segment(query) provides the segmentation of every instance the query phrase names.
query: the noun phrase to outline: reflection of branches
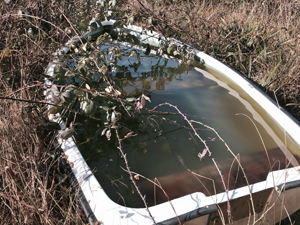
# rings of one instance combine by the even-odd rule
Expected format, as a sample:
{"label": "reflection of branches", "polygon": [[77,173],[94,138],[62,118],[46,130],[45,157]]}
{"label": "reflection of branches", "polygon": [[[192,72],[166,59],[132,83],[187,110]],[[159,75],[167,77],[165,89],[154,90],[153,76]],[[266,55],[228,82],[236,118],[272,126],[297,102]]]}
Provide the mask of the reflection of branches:
{"label": "reflection of branches", "polygon": [[95,65],[100,73],[104,75],[103,76],[109,86],[110,87],[111,87],[114,92],[115,95],[117,100],[120,102],[123,108],[127,113],[130,118],[131,116],[131,115],[126,108],[122,100],[118,97],[117,96],[121,95],[118,93],[120,92],[116,90],[110,82],[106,76],[106,71],[102,71],[100,67],[98,65],[95,59],[94,58],[92,59],[95,64]]}
{"label": "reflection of branches", "polygon": [[[235,161],[236,161],[236,158],[234,158],[230,167],[228,178],[227,186],[228,190],[230,185],[229,184],[231,171]],[[235,185],[236,185],[239,173],[240,168],[238,165],[238,168],[236,178],[234,184]],[[237,154],[237,159],[240,160],[240,156],[241,155]]]}
{"label": "reflection of branches", "polygon": [[220,175],[225,192],[226,190],[227,198],[227,207],[228,207],[227,209],[228,215],[232,224],[233,224],[233,220],[231,212],[231,208],[229,200],[228,188],[227,190],[224,179],[222,174],[214,158],[212,158],[212,160],[215,166],[218,171],[218,172]]}
{"label": "reflection of branches", "polygon": [[[189,130],[190,128],[186,126],[182,125],[178,123],[174,120],[170,119],[166,117],[161,117],[160,119],[163,121],[167,121],[172,124],[176,125],[178,128],[173,129],[164,132],[160,131],[159,132],[156,136],[152,137],[149,137],[142,140],[137,143],[131,143],[130,147],[134,147],[137,145],[148,141],[157,139],[158,137],[162,137],[168,134],[182,129],[186,129]],[[151,118],[155,116],[157,117],[160,115],[158,114],[167,115],[180,115],[177,113],[165,112],[159,111],[155,111],[151,110],[143,109],[152,114],[152,115],[147,118],[150,122],[150,120],[155,122],[156,126],[157,127],[159,128],[161,121],[160,123],[158,122],[153,118]],[[154,129],[156,132],[155,125],[150,124]],[[153,112],[154,113],[156,114],[153,115]],[[148,115],[147,113],[146,115]],[[198,129],[197,127],[196,129]]]}
{"label": "reflection of branches", "polygon": [[[152,127],[156,132],[157,128],[158,130],[162,122],[160,118],[158,116],[152,115],[154,116],[150,116],[147,118],[151,127]],[[158,117],[157,119],[155,118]]]}
{"label": "reflection of branches", "polygon": [[156,138],[161,137],[173,132],[183,129],[184,128],[176,128],[178,129],[173,129],[173,130],[162,133],[160,133],[157,135],[153,137],[144,139],[144,140],[139,141],[136,143],[131,143],[130,148],[132,148],[140,144],[148,141],[158,139]]}
{"label": "reflection of branches", "polygon": [[[208,177],[203,176],[190,170],[185,164],[183,160],[180,156],[177,156],[182,165],[184,166],[186,170],[194,176],[207,192],[210,195],[212,195],[205,185],[200,179],[201,178],[208,180],[210,180],[212,183],[214,190],[214,194],[216,194],[216,189],[214,180]],[[218,210],[218,211],[223,222],[223,224],[225,224],[224,217],[220,207],[217,204]]]}
{"label": "reflection of branches", "polygon": [[180,156],[177,156],[180,162],[185,168],[188,172],[192,174],[201,184],[205,190],[206,190],[209,195],[211,195],[210,191],[209,191],[205,185],[199,178],[199,177],[205,179],[210,180],[212,182],[214,190],[214,194],[216,194],[216,189],[214,180],[208,177],[203,176],[190,170],[185,164],[183,160]]}
{"label": "reflection of branches", "polygon": [[[153,185],[154,183],[154,193],[156,189],[155,187],[161,188],[160,189],[164,194],[171,206],[175,214],[180,225],[181,225],[181,223],[180,219],[179,219],[174,207],[168,195],[165,191],[157,178],[153,179],[155,180],[153,181],[150,179],[142,175],[135,172],[133,172],[131,171],[132,174],[135,174],[134,179],[135,177],[138,181],[139,177],[140,177],[152,183]],[[129,171],[124,169],[125,168],[121,168],[125,171],[129,173]]]}
{"label": "reflection of branches", "polygon": [[156,90],[163,91],[161,90],[165,90],[165,84],[164,86],[165,80],[163,79],[159,79],[161,80],[157,81],[156,86]]}
{"label": "reflection of branches", "polygon": [[155,225],[156,223],[148,207],[144,197],[142,195],[133,177],[133,175],[128,164],[127,158],[126,157],[126,153],[125,155],[122,149],[121,144],[121,143],[123,139],[121,140],[119,136],[118,130],[116,128],[115,131],[118,141],[119,146],[118,148],[123,158],[128,172],[130,177],[131,182],[133,183],[144,204],[147,211],[148,211],[149,215],[154,223]]}
{"label": "reflection of branches", "polygon": [[251,191],[249,182],[246,175],[245,171],[242,166],[239,160],[235,154],[232,151],[224,140],[215,129],[198,121],[191,120],[190,123],[197,123],[202,125],[212,130],[224,144],[229,152],[231,153],[236,160],[243,173],[245,179],[248,187],[250,199],[252,207],[252,208],[254,219],[255,221],[255,212],[254,203]]}
{"label": "reflection of branches", "polygon": [[[258,135],[261,141],[267,157],[270,168],[270,171],[272,172],[276,162],[275,161],[273,165],[271,165],[271,164],[268,152],[265,145],[264,141],[258,129],[258,128],[252,119],[247,115],[242,113],[239,113],[235,115],[241,115],[247,117],[252,123],[255,128]],[[275,178],[273,173],[270,174],[272,174],[273,183],[275,184]],[[275,191],[275,186],[274,187],[273,191],[274,189]],[[254,219],[255,221],[255,217],[254,215]],[[280,167],[280,164],[279,165]]]}
{"label": "reflection of branches", "polygon": [[[209,154],[209,156],[211,156],[211,152],[208,147],[205,140],[204,141],[196,131],[190,120],[188,120],[186,116],[175,106],[169,103],[162,103],[152,109],[155,109],[160,106],[167,105],[175,109],[184,119],[189,125],[194,132],[194,133],[199,140],[204,144],[205,148],[205,153],[208,152]],[[225,189],[225,190],[227,193],[228,212],[228,214],[230,219],[230,223],[231,221],[233,225],[233,220],[231,214],[230,208],[230,204],[229,200],[228,191],[226,188],[226,186],[223,177],[219,168],[217,164],[214,159],[213,157],[212,159],[213,163],[214,163],[219,174],[221,178],[221,180]],[[206,127],[208,127],[207,125]]]}
{"label": "reflection of branches", "polygon": [[163,103],[153,108],[153,110],[157,108],[158,107],[165,105],[167,105],[175,109],[176,109],[176,110],[184,119],[189,125],[194,132],[195,136],[197,136],[202,143],[203,143],[209,154],[210,157],[211,155],[211,150],[210,152],[209,148],[206,143],[205,140],[204,141],[196,131],[192,124],[191,123],[187,118],[178,108],[178,107],[173,105],[169,103]]}

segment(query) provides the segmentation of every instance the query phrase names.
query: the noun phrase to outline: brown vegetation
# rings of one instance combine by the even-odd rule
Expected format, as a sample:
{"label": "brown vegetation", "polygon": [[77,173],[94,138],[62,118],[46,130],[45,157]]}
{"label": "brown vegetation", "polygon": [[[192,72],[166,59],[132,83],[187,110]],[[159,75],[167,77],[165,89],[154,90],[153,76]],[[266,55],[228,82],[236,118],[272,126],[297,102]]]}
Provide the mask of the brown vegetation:
{"label": "brown vegetation", "polygon": [[[299,41],[300,19],[300,2],[291,0],[257,1],[245,0],[227,1],[189,1],[171,0],[159,1],[134,0],[123,1],[117,16],[126,20],[133,17],[133,23],[159,32],[168,37],[174,37],[197,48],[220,60],[254,81],[274,98],[274,92],[281,106],[285,108],[296,118],[300,120],[300,81],[300,45]],[[1,140],[0,159],[0,224],[80,224],[87,223],[76,196],[60,163],[60,151],[52,146],[52,137],[55,132],[47,129],[43,116],[46,107],[42,104],[0,99],[0,136]],[[92,8],[83,1],[68,0],[62,1],[17,1],[1,1],[0,6],[0,93],[1,97],[35,101],[43,101],[42,89],[26,87],[43,82],[43,74],[53,52],[74,33],[65,17],[67,14],[69,20],[78,27],[83,26],[82,18],[92,17],[99,8]],[[18,15],[19,9],[24,14]]]}
{"label": "brown vegetation", "polygon": [[[55,131],[48,130],[42,115],[46,108],[44,104],[33,104],[28,101],[43,101],[42,89],[26,87],[43,82],[43,74],[52,54],[59,45],[68,38],[64,31],[63,18],[62,14],[57,11],[54,1],[8,1],[1,1],[0,6],[1,15],[0,22],[0,87],[1,97],[26,100],[22,101],[0,99],[0,150],[0,224],[84,224],[88,222],[76,197],[77,193],[70,185],[69,179],[60,162],[61,150],[52,146],[52,138]],[[18,16],[19,10],[26,15]],[[64,8],[64,3],[60,6]]]}
{"label": "brown vegetation", "polygon": [[130,16],[134,16],[136,23],[147,26],[147,28],[152,29],[164,34],[167,37],[173,37],[191,45],[200,50],[218,59],[228,65],[255,82],[265,91],[269,93],[274,97],[273,91],[280,102],[281,106],[286,108],[296,118],[300,118],[299,108],[300,100],[299,96],[300,88],[299,80],[300,74],[300,56],[299,58],[300,47],[299,40],[300,36],[298,32],[300,25],[299,19],[300,2],[287,0],[281,1],[247,1],[243,0],[235,1],[157,1],[136,0],[132,1],[128,1]]}

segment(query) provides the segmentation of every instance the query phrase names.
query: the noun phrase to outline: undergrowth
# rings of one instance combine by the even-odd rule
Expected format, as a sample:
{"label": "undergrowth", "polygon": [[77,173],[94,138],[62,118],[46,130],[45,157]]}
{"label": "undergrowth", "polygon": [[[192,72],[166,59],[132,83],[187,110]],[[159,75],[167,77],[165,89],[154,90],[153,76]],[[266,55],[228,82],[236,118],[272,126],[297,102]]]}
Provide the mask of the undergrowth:
{"label": "undergrowth", "polygon": [[44,71],[53,53],[72,33],[67,30],[68,26],[62,12],[66,13],[75,14],[76,9],[80,9],[83,2],[75,1],[60,1],[59,6],[53,1],[1,1],[0,6],[1,15],[0,22],[1,29],[0,34],[0,87],[1,97],[20,99],[25,101],[7,100],[1,99],[0,110],[0,136],[1,140],[0,173],[0,212],[1,224],[88,224],[77,197],[77,189],[71,186],[68,177],[60,161],[61,153],[58,148],[53,147],[53,135],[57,132],[47,125],[44,115],[45,104],[30,104],[30,101],[41,101],[45,98],[41,88],[25,88],[28,86],[44,82]]}
{"label": "undergrowth", "polygon": [[299,119],[299,93],[300,89],[299,82],[300,71],[299,64],[299,51],[300,47],[299,42],[300,37],[297,31],[300,27],[299,16],[300,3],[297,1],[242,1],[182,1],[178,0],[170,1],[155,1],[135,0],[127,2],[129,17],[136,23],[163,34],[167,37],[174,37],[218,59],[258,84],[261,88],[272,96],[276,95],[279,100],[281,106],[286,108],[293,116]]}
{"label": "undergrowth", "polygon": [[[2,97],[0,107],[0,134],[1,142],[0,165],[0,216],[2,224],[88,224],[77,199],[77,190],[72,188],[60,161],[61,151],[53,146],[53,135],[57,132],[45,119],[46,105],[33,103],[43,101],[44,97],[40,87],[28,88],[26,87],[44,83],[44,69],[51,60],[53,52],[70,38],[85,28],[92,17],[96,17],[100,20],[108,17],[104,5],[95,6],[93,1],[37,1],[11,1],[7,0],[0,3],[1,16],[0,21],[0,92]],[[184,1],[176,0],[156,1],[135,0],[131,1],[119,1],[118,7],[113,10],[113,16],[125,24],[132,23],[161,33],[166,37],[174,37],[218,59],[241,73],[256,83],[273,98],[277,97],[279,104],[299,120],[300,116],[299,80],[300,68],[299,46],[300,14],[300,2],[287,0],[263,1],[240,0],[234,1]],[[300,217],[295,214],[291,219]],[[11,100],[20,99],[25,101]]]}

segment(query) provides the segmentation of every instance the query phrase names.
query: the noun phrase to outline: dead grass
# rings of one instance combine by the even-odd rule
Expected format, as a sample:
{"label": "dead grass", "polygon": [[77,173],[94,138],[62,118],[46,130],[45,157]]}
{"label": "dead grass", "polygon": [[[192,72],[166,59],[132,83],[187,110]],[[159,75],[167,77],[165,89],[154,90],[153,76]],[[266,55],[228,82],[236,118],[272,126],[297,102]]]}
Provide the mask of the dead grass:
{"label": "dead grass", "polygon": [[[0,110],[0,166],[0,224],[84,224],[88,223],[77,198],[77,191],[71,187],[68,177],[63,168],[60,161],[61,150],[53,148],[52,139],[54,133],[45,126],[43,113],[45,110],[45,106],[37,104],[1,99]],[[43,73],[54,51],[67,37],[63,30],[64,26],[62,16],[57,14],[55,7],[50,1],[12,1],[8,4],[1,0],[0,7],[1,16],[0,21],[1,30],[0,35],[0,96],[26,100],[37,101],[43,100],[42,90],[37,88],[33,89],[26,88],[27,86],[43,82]],[[17,15],[20,9],[27,15],[21,17]],[[62,2],[62,7],[68,2]],[[49,25],[50,20],[53,25]],[[28,31],[33,30],[33,34]]]}
{"label": "dead grass", "polygon": [[[65,173],[60,163],[60,151],[51,147],[50,142],[52,135],[49,135],[49,130],[45,130],[43,126],[43,121],[40,115],[36,112],[26,114],[22,113],[25,103],[21,103],[16,101],[2,100],[0,108],[1,117],[0,120],[1,156],[0,161],[1,168],[0,177],[0,196],[1,200],[0,205],[0,217],[4,218],[5,224],[38,224],[42,223],[53,224],[73,224],[75,220],[78,225],[84,222],[84,216],[76,198],[76,193],[72,189]],[[21,94],[15,97],[21,98]],[[63,210],[59,209],[58,204]]]}
{"label": "dead grass", "polygon": [[[174,37],[199,49],[222,61],[251,79],[255,82],[265,91],[271,94],[275,92],[280,104],[299,120],[300,116],[300,65],[300,46],[299,42],[300,18],[300,2],[290,0],[258,1],[244,0],[228,1],[188,1],[174,0],[158,1],[132,0],[122,2],[120,16],[124,16],[123,12],[124,8],[128,17],[134,16],[134,23],[162,33],[167,37]],[[87,223],[76,197],[76,192],[72,189],[60,163],[60,152],[52,147],[51,143],[53,132],[46,129],[43,123],[43,106],[33,105],[33,111],[28,113],[24,112],[29,103],[7,100],[0,100],[0,136],[1,140],[0,159],[0,217],[3,224],[80,224]],[[0,7],[1,16],[0,21],[0,96],[39,101],[43,99],[40,89],[26,89],[25,87],[34,84],[43,82],[44,69],[50,60],[51,55],[60,44],[65,42],[71,34],[68,30],[69,25],[58,9],[62,10],[69,18],[73,22],[80,26],[78,19],[87,15],[94,10],[80,1],[52,1],[48,0],[44,1],[31,0],[33,1],[12,1],[8,4],[1,0]],[[22,10],[26,15],[18,16],[18,10]],[[77,9],[81,9],[78,18]],[[15,8],[11,10],[16,2]]]}
{"label": "dead grass", "polygon": [[[167,1],[154,1],[136,0],[127,2],[130,14],[135,17],[135,23],[146,26],[150,29],[158,31],[168,37],[174,37],[197,48],[218,59],[241,73],[255,82],[265,91],[269,93],[273,98],[273,91],[278,98],[281,105],[287,109],[294,117],[300,119],[299,107],[300,101],[299,95],[300,87],[299,81],[300,73],[300,59],[299,55],[300,49],[299,39],[300,19],[300,2],[287,0],[279,1],[247,1],[243,0],[231,1],[183,1],[179,0]],[[152,18],[150,24],[148,17]]]}

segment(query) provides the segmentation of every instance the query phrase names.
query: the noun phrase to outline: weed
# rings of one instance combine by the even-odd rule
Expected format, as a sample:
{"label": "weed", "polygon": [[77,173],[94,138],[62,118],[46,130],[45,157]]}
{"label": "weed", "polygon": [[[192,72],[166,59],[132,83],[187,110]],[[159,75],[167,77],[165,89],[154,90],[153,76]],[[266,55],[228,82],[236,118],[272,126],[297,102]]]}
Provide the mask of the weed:
{"label": "weed", "polygon": [[[92,6],[82,1],[36,1],[20,1],[2,1],[0,5],[1,15],[0,22],[2,29],[0,35],[0,90],[2,98],[0,108],[0,136],[1,140],[0,169],[0,199],[1,217],[5,224],[80,224],[87,223],[65,173],[60,163],[60,152],[52,144],[52,138],[56,131],[48,126],[43,116],[48,112],[45,106],[35,103],[43,101],[42,88],[44,69],[51,60],[53,52],[73,35],[82,33],[92,17],[98,15],[97,19],[101,20],[109,17],[104,5]],[[133,1],[120,1],[119,8],[115,8],[115,16],[124,24],[129,22],[161,33],[166,37],[173,37],[213,56],[253,80],[267,93],[275,92],[280,104],[299,120],[300,116],[299,82],[300,66],[299,47],[300,2],[287,0],[263,1],[240,0],[236,1],[189,1],[173,0],[157,1],[135,0]],[[109,113],[113,123],[119,115],[114,110]],[[110,126],[104,131],[107,137],[111,136]],[[89,92],[87,87],[85,90],[78,89],[77,93],[81,96],[82,91]],[[24,101],[11,101],[18,98]],[[299,217],[295,214],[291,219]],[[93,107],[87,106],[86,111]]]}

